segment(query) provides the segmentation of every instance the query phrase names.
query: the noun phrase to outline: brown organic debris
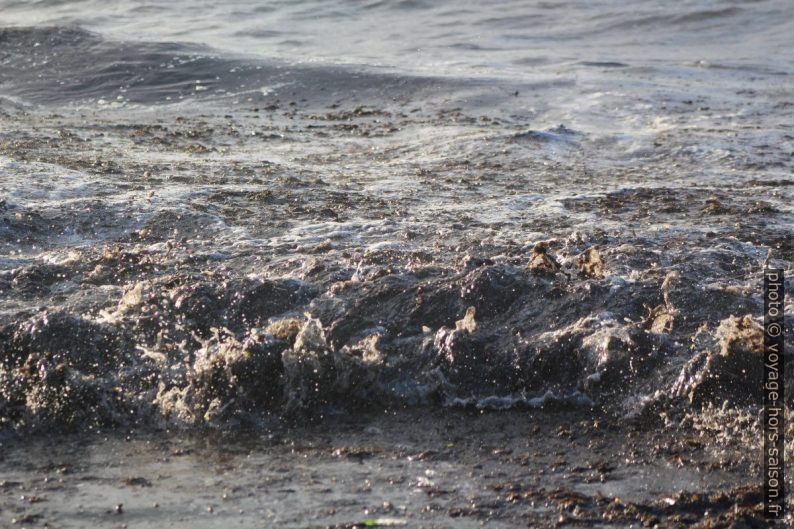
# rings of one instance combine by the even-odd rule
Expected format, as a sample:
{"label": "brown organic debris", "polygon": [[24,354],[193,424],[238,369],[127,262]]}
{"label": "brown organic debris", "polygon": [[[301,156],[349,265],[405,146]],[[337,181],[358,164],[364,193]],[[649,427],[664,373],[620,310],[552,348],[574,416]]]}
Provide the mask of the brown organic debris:
{"label": "brown organic debris", "polygon": [[706,200],[702,212],[713,215],[725,214],[727,211],[724,205],[715,197],[711,197]]}
{"label": "brown organic debris", "polygon": [[670,310],[666,305],[659,305],[649,310],[649,313],[644,322],[647,330],[656,334],[663,334],[670,333],[673,328],[675,312]]}
{"label": "brown organic debris", "polygon": [[287,318],[273,321],[266,327],[265,332],[283,341],[292,342],[304,326],[305,322],[304,320],[296,318]]}
{"label": "brown organic debris", "polygon": [[538,242],[533,248],[528,267],[532,272],[541,275],[554,275],[560,270],[560,266],[556,259],[548,253],[549,247],[548,242]]}
{"label": "brown organic debris", "polygon": [[596,246],[592,246],[579,255],[577,260],[577,264],[581,274],[583,276],[596,279],[604,277],[605,268],[599,251]]}
{"label": "brown organic debris", "polygon": [[673,389],[674,394],[686,397],[692,404],[699,405],[727,401],[732,404],[738,404],[746,402],[757,402],[761,397],[761,387],[755,382],[763,378],[763,331],[750,315],[740,317],[732,316],[722,321],[715,334],[720,344],[719,351],[702,352],[694,357],[684,366]]}
{"label": "brown organic debris", "polygon": [[721,349],[721,355],[728,357],[740,355],[744,356],[748,355],[753,356],[759,355],[763,353],[763,342],[764,338],[763,331],[760,325],[753,320],[752,316],[748,314],[742,317],[738,317],[732,316],[727,319],[722,321],[716,332],[716,336],[720,339]]}
{"label": "brown organic debris", "polygon": [[467,308],[465,316],[460,320],[456,321],[456,329],[465,331],[469,333],[475,332],[477,327],[477,323],[475,320],[476,309],[472,306]]}

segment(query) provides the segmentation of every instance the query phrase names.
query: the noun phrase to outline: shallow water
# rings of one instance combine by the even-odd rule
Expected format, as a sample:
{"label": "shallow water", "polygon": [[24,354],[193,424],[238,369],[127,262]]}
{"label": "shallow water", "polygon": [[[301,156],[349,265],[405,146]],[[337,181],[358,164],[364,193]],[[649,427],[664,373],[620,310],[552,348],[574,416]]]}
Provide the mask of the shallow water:
{"label": "shallow water", "polygon": [[[747,472],[752,460],[734,453],[711,454],[698,445],[697,438],[676,439],[668,432],[649,435],[590,425],[581,414],[508,412],[498,414],[409,412],[392,415],[339,416],[321,425],[234,436],[137,433],[67,436],[54,444],[52,439],[40,438],[32,442],[6,441],[3,445],[3,479],[0,483],[0,522],[69,528],[90,526],[143,528],[168,526],[213,527],[364,527],[368,526],[489,527],[575,527],[598,520],[603,525],[625,527],[655,519],[663,528],[709,519],[711,523],[745,519],[760,491]],[[701,496],[690,496],[681,490],[703,491]]]}

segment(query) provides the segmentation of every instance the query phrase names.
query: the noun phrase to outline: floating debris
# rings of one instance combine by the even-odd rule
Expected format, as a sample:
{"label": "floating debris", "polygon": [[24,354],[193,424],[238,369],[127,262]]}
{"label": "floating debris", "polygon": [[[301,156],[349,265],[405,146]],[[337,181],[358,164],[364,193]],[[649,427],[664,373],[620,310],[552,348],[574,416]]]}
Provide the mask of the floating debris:
{"label": "floating debris", "polygon": [[555,275],[560,269],[560,265],[554,257],[549,254],[549,244],[546,242],[538,242],[533,248],[528,267],[532,272],[541,275]]}
{"label": "floating debris", "polygon": [[710,402],[720,403],[727,400],[734,404],[753,402],[759,402],[762,397],[762,386],[756,382],[763,379],[763,329],[749,314],[741,317],[732,316],[722,321],[714,335],[718,341],[719,349],[701,352],[690,360],[683,368],[676,383],[673,387],[673,394],[687,397],[692,404],[701,405]]}
{"label": "floating debris", "polygon": [[467,308],[465,316],[460,320],[456,321],[455,325],[457,330],[461,330],[465,331],[469,333],[474,333],[477,328],[477,324],[475,320],[476,309],[472,306]]}
{"label": "floating debris", "polygon": [[604,275],[605,268],[600,254],[596,246],[592,246],[579,255],[577,259],[577,264],[581,274],[586,277],[595,279],[602,278]]}

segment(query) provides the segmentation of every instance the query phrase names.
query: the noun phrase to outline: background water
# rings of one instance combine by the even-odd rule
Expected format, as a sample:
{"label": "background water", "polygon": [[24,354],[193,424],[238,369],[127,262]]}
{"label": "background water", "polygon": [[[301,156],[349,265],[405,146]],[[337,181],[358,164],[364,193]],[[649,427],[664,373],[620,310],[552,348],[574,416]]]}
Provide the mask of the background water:
{"label": "background water", "polygon": [[541,70],[549,71],[580,62],[625,62],[632,66],[684,68],[709,61],[725,67],[755,67],[784,72],[791,67],[792,6],[786,1],[692,0],[674,3],[646,1],[542,2],[491,2],[411,1],[383,2],[337,1],[259,2],[239,1],[225,2],[50,2],[3,2],[3,25],[78,25],[118,40],[192,42],[255,56],[299,62],[347,63],[410,72],[529,80]]}
{"label": "background water", "polygon": [[[794,19],[790,3],[783,1],[702,1],[668,2],[492,2],[484,3],[434,2],[89,2],[2,2],[3,26],[79,26],[116,41],[191,43],[212,48],[212,54],[275,62],[287,69],[309,64],[345,64],[360,72],[440,76],[461,80],[478,80],[508,90],[515,84],[525,84],[528,97],[509,105],[510,113],[523,113],[541,128],[566,123],[575,129],[619,142],[624,152],[648,146],[640,141],[669,129],[717,127],[743,120],[768,129],[763,137],[756,133],[747,142],[791,145],[791,140],[774,133],[787,123],[793,56],[791,47]],[[236,89],[269,91],[295,81],[291,78],[276,80],[273,74],[239,83]],[[717,156],[749,148],[745,145],[726,145],[724,139],[710,139],[692,150],[709,150]],[[221,67],[195,70],[196,82],[224,82],[233,72]],[[692,101],[693,109],[710,107],[694,116],[681,116],[665,102]],[[133,50],[126,52],[131,66],[144,66],[148,58],[136,57]],[[175,68],[166,61],[163,68]]]}

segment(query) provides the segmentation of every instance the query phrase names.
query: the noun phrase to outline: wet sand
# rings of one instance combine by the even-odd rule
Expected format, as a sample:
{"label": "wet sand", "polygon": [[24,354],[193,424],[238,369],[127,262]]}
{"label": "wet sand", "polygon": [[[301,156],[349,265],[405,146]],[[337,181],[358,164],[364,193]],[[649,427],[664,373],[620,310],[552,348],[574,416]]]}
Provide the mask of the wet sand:
{"label": "wet sand", "polygon": [[768,527],[762,518],[759,454],[728,437],[715,444],[712,432],[683,428],[620,424],[588,413],[560,409],[543,411],[504,412],[412,410],[327,417],[318,424],[228,435],[181,432],[125,432],[3,440],[0,523],[15,527],[246,527],[339,528],[381,526],[433,527]]}

